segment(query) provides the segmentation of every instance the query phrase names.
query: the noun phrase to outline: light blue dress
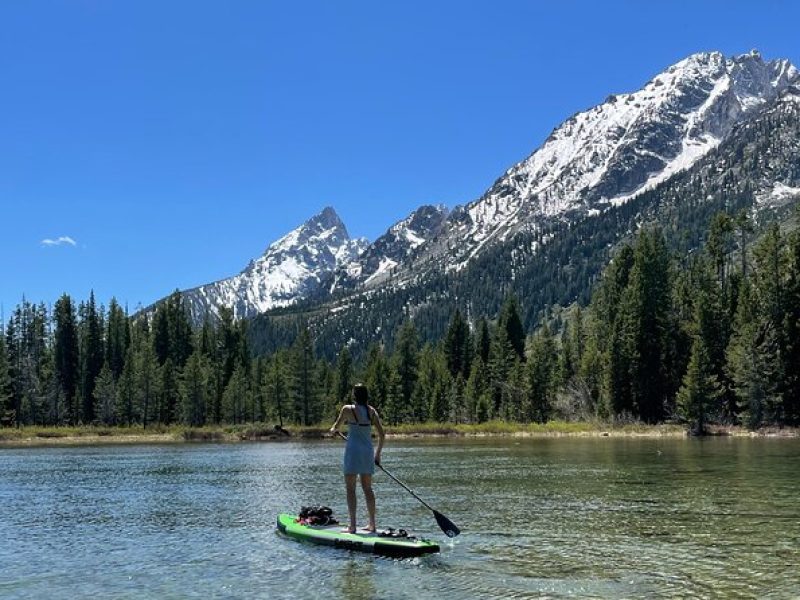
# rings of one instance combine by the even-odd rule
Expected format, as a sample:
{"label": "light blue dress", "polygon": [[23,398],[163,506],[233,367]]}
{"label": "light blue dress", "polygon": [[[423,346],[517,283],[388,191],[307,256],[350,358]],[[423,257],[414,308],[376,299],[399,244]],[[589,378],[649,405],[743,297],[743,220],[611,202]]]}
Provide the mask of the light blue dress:
{"label": "light blue dress", "polygon": [[374,462],[374,452],[371,434],[371,427],[369,410],[368,406],[356,404],[354,411],[357,421],[348,423],[348,436],[344,455],[343,468],[344,474],[374,474],[375,467]]}

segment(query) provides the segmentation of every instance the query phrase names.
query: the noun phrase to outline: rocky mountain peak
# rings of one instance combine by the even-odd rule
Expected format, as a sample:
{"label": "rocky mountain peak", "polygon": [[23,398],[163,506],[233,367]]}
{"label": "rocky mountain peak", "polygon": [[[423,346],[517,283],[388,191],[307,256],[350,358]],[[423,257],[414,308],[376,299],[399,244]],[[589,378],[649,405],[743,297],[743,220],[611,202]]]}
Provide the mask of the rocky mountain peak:
{"label": "rocky mountain peak", "polygon": [[339,267],[356,259],[369,243],[363,238],[351,239],[345,226],[333,208],[327,207],[301,225],[270,245],[263,255],[251,261],[245,269],[236,276],[183,292],[184,299],[196,321],[201,320],[206,313],[217,314],[219,305],[232,308],[235,317],[250,317],[270,309],[289,305],[316,292],[322,283]]}
{"label": "rocky mountain peak", "polygon": [[448,209],[443,205],[424,205],[393,225],[361,254],[356,260],[338,270],[331,290],[342,288],[352,288],[361,284],[369,286],[377,285],[389,279],[396,268],[407,263],[417,253],[439,232],[448,215]]}

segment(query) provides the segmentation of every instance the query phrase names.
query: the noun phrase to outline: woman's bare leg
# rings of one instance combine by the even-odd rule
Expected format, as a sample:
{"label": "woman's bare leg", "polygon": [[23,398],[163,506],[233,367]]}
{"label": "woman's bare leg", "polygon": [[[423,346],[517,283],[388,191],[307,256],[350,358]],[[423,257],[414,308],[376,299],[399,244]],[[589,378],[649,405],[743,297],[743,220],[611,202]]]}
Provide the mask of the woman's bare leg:
{"label": "woman's bare leg", "polygon": [[357,475],[353,474],[345,474],[347,502],[349,515],[349,530],[354,533],[356,529],[356,511],[357,507],[356,486]]}
{"label": "woman's bare leg", "polygon": [[369,523],[366,529],[373,532],[376,532],[376,504],[375,495],[372,488],[372,475],[366,474],[361,474],[360,477],[361,485],[365,496],[369,519]]}

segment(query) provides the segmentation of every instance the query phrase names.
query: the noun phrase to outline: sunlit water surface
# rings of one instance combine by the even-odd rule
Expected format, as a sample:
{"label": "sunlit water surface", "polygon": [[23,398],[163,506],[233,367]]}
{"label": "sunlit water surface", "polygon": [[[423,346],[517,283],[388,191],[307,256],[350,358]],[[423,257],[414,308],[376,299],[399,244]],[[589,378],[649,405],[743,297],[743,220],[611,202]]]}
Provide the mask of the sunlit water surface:
{"label": "sunlit water surface", "polygon": [[279,536],[274,530],[275,515],[311,503],[329,504],[341,517],[345,512],[340,468],[342,445],[332,442],[23,449],[0,449],[0,598],[550,598],[800,597],[800,439],[566,439],[390,440],[384,456],[384,465],[462,528],[463,534],[452,543],[445,540],[430,513],[383,474],[376,475],[380,523],[441,540],[443,553],[418,559],[395,560],[305,544]]}

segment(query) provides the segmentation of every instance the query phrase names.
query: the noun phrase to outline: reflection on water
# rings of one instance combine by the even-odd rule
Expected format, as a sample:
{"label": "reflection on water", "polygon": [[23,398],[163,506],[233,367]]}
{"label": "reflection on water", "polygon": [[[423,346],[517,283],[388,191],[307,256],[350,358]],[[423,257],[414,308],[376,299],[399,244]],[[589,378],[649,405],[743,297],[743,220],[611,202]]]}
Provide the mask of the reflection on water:
{"label": "reflection on water", "polygon": [[375,585],[375,566],[373,561],[364,561],[354,557],[349,556],[342,566],[337,574],[335,581],[335,590],[339,592],[339,597],[349,599],[377,598],[377,589]]}
{"label": "reflection on water", "polygon": [[277,513],[314,503],[330,504],[341,518],[345,513],[340,444],[326,442],[0,450],[0,598],[128,597],[133,598],[340,598],[687,597],[800,597],[800,509],[796,500],[800,470],[800,440],[728,439],[701,440],[603,439],[391,440],[384,457],[389,469],[463,529],[456,540],[444,539],[429,511],[380,473],[375,476],[380,522],[439,540],[443,553],[416,559],[394,560],[304,544],[276,535],[273,522]]}

